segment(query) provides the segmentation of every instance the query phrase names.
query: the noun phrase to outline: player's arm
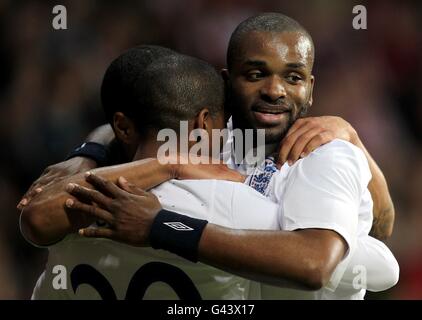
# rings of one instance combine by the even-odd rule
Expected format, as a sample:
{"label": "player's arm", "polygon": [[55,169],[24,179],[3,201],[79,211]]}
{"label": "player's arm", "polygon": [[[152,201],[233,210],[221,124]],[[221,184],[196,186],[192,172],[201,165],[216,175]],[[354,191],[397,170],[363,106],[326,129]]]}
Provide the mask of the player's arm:
{"label": "player's arm", "polygon": [[[50,185],[54,184],[67,177],[96,168],[100,165],[91,157],[83,156],[76,156],[62,162],[48,166],[37,180],[34,182],[23,196],[17,207],[20,211],[38,194],[45,188]],[[104,147],[104,151],[113,143],[115,136],[110,124],[106,124],[96,128],[89,134],[85,140],[85,142],[90,142],[105,146]]]}
{"label": "player's arm", "polygon": [[[83,186],[89,186],[84,177],[84,172],[76,175],[63,178],[55,183],[51,183],[27,205],[23,208],[20,219],[22,232],[28,240],[37,245],[47,245],[58,241],[68,234],[74,232],[80,228],[88,225],[93,222],[85,216],[77,213],[69,216],[63,204],[66,198],[66,186],[70,183],[79,184]],[[224,165],[217,164],[213,165],[194,165],[190,164],[182,165],[174,164],[163,165],[156,159],[144,159],[124,164],[113,166],[94,169],[92,172],[112,181],[116,182],[119,176],[124,176],[142,189],[150,189],[160,184],[165,181],[175,178],[184,178],[185,170],[190,172],[197,179],[217,179],[244,182],[244,177],[235,171],[229,169]]]}
{"label": "player's arm", "polygon": [[[311,229],[292,231],[259,231],[237,230],[226,228],[208,223],[205,228],[200,239],[197,253],[199,260],[229,272],[254,280],[285,287],[313,290],[319,289],[327,283],[337,265],[343,258],[348,249],[348,244],[336,231]],[[136,246],[144,246],[150,241],[152,246],[157,245],[151,233],[151,225],[156,222],[157,213],[162,209],[158,200],[152,193],[144,191],[121,178],[117,181],[120,188],[113,183],[91,173],[86,179],[98,190],[93,190],[76,185],[68,191],[77,198],[87,198],[98,203],[96,207],[75,200],[65,202],[71,212],[76,211],[84,212],[89,216],[106,221],[110,228],[83,228],[80,233],[86,236],[101,236]],[[195,246],[194,234],[191,241],[180,241],[186,244]],[[160,235],[167,237],[173,229],[168,228]],[[195,230],[200,230],[194,226],[184,222]],[[185,230],[180,233],[189,236]],[[190,253],[182,256],[189,257]],[[187,252],[185,247],[182,251]]]}
{"label": "player's arm", "polygon": [[[229,272],[254,280],[280,286],[312,290],[319,289],[327,283],[337,265],[343,258],[348,249],[348,245],[341,236],[334,231],[313,229],[293,231],[261,231],[237,230],[226,228],[213,224],[207,224],[203,231],[197,250],[199,261],[209,264]],[[159,201],[152,193],[146,192],[135,186],[119,179],[118,183],[121,189],[112,183],[94,175],[90,175],[87,179],[100,191],[101,195],[96,191],[78,186],[74,186],[70,193],[78,198],[82,196],[94,200],[100,205],[96,208],[78,201],[66,202],[73,211],[84,211],[88,215],[106,221],[110,228],[87,228],[80,231],[83,235],[91,237],[106,237],[129,244],[138,246],[147,244],[150,239],[151,226],[161,208]],[[197,228],[185,221],[193,229]],[[108,198],[105,194],[112,195]],[[168,228],[166,232],[172,232]]]}
{"label": "player's arm", "polygon": [[368,188],[371,194],[373,201],[373,223],[370,235],[380,240],[387,240],[392,234],[394,225],[395,213],[394,205],[391,198],[386,180],[381,170],[358,137],[357,135],[355,145],[359,147],[364,152],[369,164],[372,176],[372,178],[368,185]]}
{"label": "player's arm", "polygon": [[330,230],[307,229],[298,231],[247,231],[230,229],[215,225],[208,224],[203,233],[199,245],[199,261],[247,278],[277,286],[316,290],[326,285],[338,263],[342,260],[348,248],[347,244],[341,236],[335,232]]}
{"label": "player's arm", "polygon": [[[199,244],[199,256],[202,260],[220,267],[224,264],[228,267],[236,267],[255,275],[261,268],[267,272],[265,276],[272,275],[270,282],[277,284],[276,278],[280,277],[292,281],[306,280],[303,284],[313,284],[315,289],[326,285],[329,280],[331,285],[336,285],[344,270],[345,264],[340,268],[336,269],[346,252],[354,253],[357,230],[359,205],[370,177],[368,165],[361,151],[345,142],[336,141],[319,149],[310,156],[291,168],[288,179],[284,181],[286,188],[282,199],[280,221],[285,231],[279,232],[237,231],[211,226],[205,229]],[[332,277],[335,268],[336,276]]]}
{"label": "player's arm", "polygon": [[[108,228],[85,228],[79,232],[88,237],[104,237],[134,245],[143,246],[149,242],[153,248],[167,250],[194,261],[201,261],[236,274],[275,285],[286,286],[286,282],[297,284],[300,288],[317,289],[325,285],[348,250],[353,251],[357,228],[358,209],[361,195],[369,180],[369,170],[363,154],[358,149],[343,142],[338,142],[329,148],[325,148],[297,165],[290,175],[283,202],[283,226],[289,231],[254,231],[229,229],[162,209],[158,200],[155,196],[119,179],[118,184],[120,188],[111,182],[94,175],[87,176],[88,181],[98,190],[93,190],[75,185],[69,192],[78,199],[88,198],[98,204],[98,208],[76,201],[66,204],[73,210],[78,210],[108,222]],[[232,215],[241,217],[241,207],[233,206]],[[101,196],[97,197],[99,191]]]}
{"label": "player's arm", "polygon": [[[63,205],[68,196],[66,192],[66,186],[70,183],[76,183],[85,186],[89,186],[84,177],[84,172],[76,175],[64,178],[55,183],[50,184],[27,205],[22,210],[20,220],[21,228],[22,232],[26,239],[35,244],[43,246],[51,244],[61,240],[64,236],[92,223],[92,219],[87,219],[86,216],[75,213],[68,215],[65,206]],[[119,176],[124,175],[142,187],[147,189],[173,178],[174,171],[171,166],[164,166],[158,163],[157,159],[146,159],[130,163],[108,167],[94,169],[93,172],[102,176],[112,181],[116,181]]]}
{"label": "player's arm", "polygon": [[278,163],[280,165],[287,161],[294,163],[295,161],[308,155],[318,147],[331,141],[336,138],[344,140],[349,142],[360,148],[364,153],[367,159],[372,176],[371,180],[368,187],[374,203],[373,212],[374,220],[371,235],[380,240],[385,240],[391,236],[393,229],[395,213],[394,206],[391,198],[386,180],[380,168],[364,146],[355,129],[346,121],[340,117],[326,116],[320,117],[313,117],[298,119],[290,129],[281,144]]}

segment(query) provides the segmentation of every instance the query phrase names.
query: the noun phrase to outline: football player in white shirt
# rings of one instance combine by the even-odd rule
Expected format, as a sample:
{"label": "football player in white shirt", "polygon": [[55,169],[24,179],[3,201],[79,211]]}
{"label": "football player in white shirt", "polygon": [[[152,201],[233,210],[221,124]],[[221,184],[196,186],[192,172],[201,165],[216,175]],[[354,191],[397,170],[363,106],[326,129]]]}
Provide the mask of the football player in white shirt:
{"label": "football player in white shirt", "polygon": [[[174,298],[189,299],[245,299],[250,296],[249,289],[250,281],[207,265],[194,263],[165,251],[159,252],[149,248],[139,248],[104,239],[88,239],[71,232],[72,227],[81,223],[73,221],[75,214],[66,215],[61,205],[54,207],[50,200],[68,197],[64,189],[57,185],[52,188],[54,195],[43,200],[34,202],[44,213],[54,211],[55,216],[44,214],[43,229],[44,234],[42,241],[28,226],[28,211],[24,210],[21,216],[21,229],[27,238],[39,244],[45,244],[67,228],[64,238],[49,247],[49,256],[45,271],[34,288],[33,299],[94,299],[100,297],[104,299],[170,299]],[[199,126],[208,130],[224,127],[224,84],[222,78],[211,65],[197,59],[173,53],[166,49],[144,47],[131,49],[114,61],[106,72],[102,88],[103,94],[112,95],[123,99],[126,94],[134,94],[128,100],[131,117],[126,117],[123,113],[113,112],[114,124],[122,141],[129,141],[127,150],[134,150],[141,145],[134,158],[141,158],[147,154],[157,155],[156,131],[163,127],[176,126],[180,120],[189,120],[192,127]],[[158,186],[154,191],[168,207],[224,226],[252,229],[278,229],[277,206],[246,185],[227,181],[207,180],[196,181],[175,181]],[[65,279],[57,280],[57,270],[65,270]],[[243,210],[255,205],[257,210],[250,210],[249,219]],[[136,74],[134,80],[127,77],[128,70]],[[259,210],[264,209],[266,213],[258,215]],[[69,283],[60,287],[57,282]],[[165,117],[172,112],[174,117]],[[149,128],[143,132],[138,128]]]}
{"label": "football player in white shirt", "polygon": [[[259,292],[249,290],[249,282],[245,280],[204,265],[196,266],[184,260],[167,253],[156,254],[150,249],[142,249],[130,247],[105,240],[89,241],[76,235],[70,235],[65,239],[50,248],[50,256],[46,271],[40,279],[34,291],[34,298],[77,298],[88,297],[93,298],[99,295],[104,298],[123,297],[131,298],[135,297],[170,298],[176,296],[162,284],[155,285],[145,294],[149,284],[145,279],[165,281],[180,297],[185,299],[195,297],[195,283],[200,291],[197,295],[206,298],[231,298],[260,297]],[[197,218],[204,218],[214,223],[229,227],[253,229],[277,229],[277,207],[242,185],[238,185],[236,190],[231,183],[224,182],[212,183],[203,181],[201,182],[178,182],[178,188],[160,187],[154,191],[162,194],[163,200],[169,209],[189,214]],[[62,290],[53,287],[55,265],[63,265],[73,272],[69,275],[73,289]],[[195,206],[193,200],[204,199],[210,194],[215,194],[213,201],[203,203],[202,215],[200,203]],[[299,284],[309,285],[309,280],[299,279]],[[133,290],[140,283],[144,283],[143,290]],[[186,191],[194,197],[186,203]],[[173,203],[166,199],[165,195],[172,195]],[[84,286],[78,287],[83,284],[89,284],[97,289]],[[163,259],[172,264],[156,262]],[[139,239],[134,238],[132,244],[137,244]],[[78,296],[72,292],[78,289]],[[185,286],[191,290],[181,290]],[[174,279],[183,279],[183,283]],[[293,254],[291,259],[297,259]],[[193,285],[189,280],[193,279]],[[46,202],[42,204],[45,208]],[[111,284],[106,279],[110,279]]]}
{"label": "football player in white shirt", "polygon": [[[353,252],[356,240],[350,235],[364,234],[369,231],[367,222],[372,220],[372,205],[368,199],[367,185],[371,178],[366,160],[362,152],[349,144],[336,141],[319,150],[310,157],[301,161],[289,171],[297,173],[287,189],[291,188],[297,192],[283,201],[289,210],[284,209],[282,215],[287,229],[296,230],[294,234],[282,233],[239,232],[212,225],[206,227],[199,246],[200,260],[241,274],[240,265],[245,270],[271,274],[276,277],[270,280],[276,282],[278,278],[285,278],[288,271],[295,270],[288,276],[292,280],[306,274],[316,276],[310,283],[316,287],[325,286],[331,278],[331,289],[335,288],[341,277],[333,277],[333,270],[342,270],[338,266],[344,254]],[[268,129],[267,140],[278,139],[287,131],[290,123],[312,103],[312,94],[313,78],[310,73],[313,61],[313,47],[309,36],[293,23],[283,30],[267,30],[278,16],[263,16],[248,22],[246,35],[239,31],[232,45],[237,42],[239,55],[227,64],[233,69],[227,75],[237,98],[236,105],[242,106],[237,113],[233,110],[233,120],[238,119],[234,126],[246,128],[251,127]],[[302,252],[308,259],[304,260],[302,271],[291,266],[296,262],[280,260],[280,256],[287,255],[300,244],[309,249]],[[302,192],[315,193],[309,203],[300,196]],[[341,235],[342,246],[335,245],[337,235]],[[280,252],[268,259],[261,258],[268,253]],[[330,295],[319,291],[316,297],[323,298]],[[251,32],[251,26],[262,28]],[[325,248],[321,253],[314,247]],[[287,192],[285,198],[293,193]],[[342,266],[347,265],[345,258]],[[291,240],[292,246],[286,246]],[[244,243],[250,244],[246,249]],[[307,176],[298,172],[306,172]],[[259,279],[266,281],[265,277]]]}
{"label": "football player in white shirt", "polygon": [[[346,240],[347,241],[348,239],[346,239],[347,237],[346,233],[343,234],[339,230],[336,230],[339,234],[342,234],[342,235],[344,237],[343,240]],[[265,270],[266,269],[257,272],[261,272],[265,274],[266,272],[268,272],[268,270]],[[273,270],[272,272],[274,272],[277,273],[277,270],[276,270],[275,271]],[[255,267],[254,266],[252,266],[252,269],[255,269]],[[207,227],[206,229],[210,229]],[[287,276],[288,279],[289,275]],[[297,233],[300,233],[300,232],[297,232]],[[312,260],[312,259],[309,259],[309,260]],[[294,280],[294,279],[291,279],[291,280]],[[264,116],[265,118],[266,116]],[[271,118],[271,116],[269,116]],[[331,265],[331,267],[333,266]],[[319,284],[317,283],[317,285]],[[287,240],[288,243],[288,240]],[[349,243],[350,246],[350,243]],[[259,269],[259,268],[256,268]],[[274,120],[274,119],[273,119]],[[265,237],[264,237],[265,238]],[[282,237],[283,238],[283,237]],[[350,248],[349,248],[350,249]],[[341,250],[340,251],[341,251]],[[276,258],[277,258],[277,257]],[[235,259],[236,260],[236,259]],[[258,263],[259,264],[259,263]],[[335,263],[334,263],[335,264]],[[303,271],[303,270],[302,271]],[[317,275],[318,276],[318,275]],[[318,278],[318,277],[317,278]]]}
{"label": "football player in white shirt", "polygon": [[[238,191],[246,198],[230,199],[232,209],[225,208],[226,212],[239,218],[233,229],[237,229],[249,221],[251,226],[243,229],[256,229],[253,220],[257,218],[262,226],[265,220],[271,221],[273,214],[277,215],[281,227],[285,230],[294,230],[314,228],[334,230],[347,240],[350,250],[348,257],[338,264],[325,287],[315,291],[283,289],[267,285],[277,283],[278,286],[295,287],[300,284],[312,289],[313,285],[310,278],[302,277],[289,283],[283,281],[287,271],[283,271],[282,279],[258,278],[268,284],[252,283],[242,290],[249,293],[248,298],[279,299],[362,299],[366,289],[373,291],[387,290],[398,281],[398,264],[388,248],[381,242],[369,236],[371,203],[366,187],[360,186],[362,195],[357,199],[352,199],[340,192],[336,195],[329,181],[338,177],[332,170],[332,162],[328,161],[325,168],[318,165],[321,157],[331,156],[333,152],[337,155],[337,161],[342,162],[344,156],[359,160],[357,166],[362,166],[363,186],[369,177],[361,150],[350,148],[345,141],[336,140],[318,149],[309,157],[310,161],[302,160],[290,168],[286,165],[280,172],[274,175],[269,188],[278,192],[269,196],[284,206],[272,208],[268,205],[264,208],[259,208],[262,204],[256,197],[256,193],[245,194],[243,189]],[[157,199],[132,185],[125,188],[131,193],[126,193],[109,183],[94,175],[90,175],[87,180],[105,194],[112,194],[111,198],[96,199],[96,203],[107,210],[96,211],[94,207],[77,202],[73,204],[74,209],[84,211],[88,214],[104,219],[111,225],[111,229],[91,228],[84,230],[84,234],[89,237],[101,236],[139,246],[144,244],[146,234],[144,225],[152,223],[145,216],[154,217],[161,208]],[[296,259],[299,264],[304,262],[303,251],[303,243],[298,243],[294,245],[298,252],[288,252],[284,259],[268,256],[272,251],[264,246],[261,249],[266,255],[255,259],[264,263],[268,260],[276,265],[281,263],[286,259]],[[240,264],[237,268],[229,269],[223,261],[218,267],[228,271],[254,279],[268,275],[269,269],[249,274],[247,268]],[[76,186],[70,191],[75,197],[96,198],[94,193],[88,189]],[[162,199],[163,193],[154,188],[153,193],[159,196],[163,208],[183,213],[182,205],[170,205]],[[298,188],[312,197],[317,197],[318,201],[304,202],[300,194],[291,194],[289,188],[295,192]],[[184,212],[189,216],[204,218],[200,208],[190,208]],[[225,209],[221,205],[216,207],[210,217],[225,216],[219,209]],[[230,192],[223,196],[216,190],[209,193],[226,202]],[[241,238],[248,238],[247,233],[256,237],[254,241],[265,234],[261,231],[256,234],[248,230]],[[221,249],[228,248],[228,255],[232,256],[232,243],[221,243]],[[344,181],[339,181],[337,186],[348,186],[352,179],[345,177]],[[350,163],[336,163],[339,173]],[[318,192],[314,192],[314,186],[308,185],[309,181],[317,183],[319,187]],[[308,249],[317,253],[319,244],[315,244]],[[112,210],[108,204],[111,200],[116,204]],[[307,172],[314,169],[315,164],[320,168],[313,173]],[[271,238],[266,246],[274,246]],[[186,203],[186,195],[182,199],[180,203]],[[222,226],[230,225],[226,222],[218,223]],[[338,201],[335,207],[328,203]],[[143,208],[149,208],[148,213],[143,212]],[[181,219],[188,227],[194,227]],[[353,177],[357,182],[362,177]],[[197,195],[201,199],[200,192],[198,187]],[[232,240],[236,241],[237,236],[233,235]],[[125,200],[128,196],[132,197],[130,201]],[[301,176],[305,170],[307,177]],[[247,245],[255,247],[251,241]],[[243,251],[250,252],[247,246]],[[296,269],[300,266],[292,263]],[[255,174],[248,179],[255,179]],[[118,181],[121,186],[126,183]],[[360,283],[356,281],[361,276]],[[178,241],[177,237],[171,241]],[[213,184],[205,179],[206,183]],[[152,161],[150,168],[154,167]],[[310,271],[305,265],[305,270]],[[224,187],[221,191],[226,192]]]}

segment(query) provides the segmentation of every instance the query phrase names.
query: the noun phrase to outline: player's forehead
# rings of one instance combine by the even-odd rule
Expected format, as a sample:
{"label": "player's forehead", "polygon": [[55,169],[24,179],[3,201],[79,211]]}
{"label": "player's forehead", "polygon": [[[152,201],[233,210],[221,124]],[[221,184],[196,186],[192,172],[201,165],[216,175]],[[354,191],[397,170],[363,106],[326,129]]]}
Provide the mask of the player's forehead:
{"label": "player's forehead", "polygon": [[249,63],[252,61],[256,61],[275,66],[296,63],[311,68],[313,59],[313,48],[310,39],[303,33],[294,31],[290,32],[264,32],[254,31],[242,36],[240,43],[239,58],[238,62],[242,64]]}

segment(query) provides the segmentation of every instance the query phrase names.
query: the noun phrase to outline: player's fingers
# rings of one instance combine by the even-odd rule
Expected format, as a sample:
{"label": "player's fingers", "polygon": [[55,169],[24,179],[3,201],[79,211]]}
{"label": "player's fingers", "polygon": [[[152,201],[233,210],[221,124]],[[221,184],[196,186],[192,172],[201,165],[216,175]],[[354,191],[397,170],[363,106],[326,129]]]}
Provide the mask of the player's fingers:
{"label": "player's fingers", "polygon": [[298,160],[299,158],[304,156],[303,152],[305,148],[308,143],[313,137],[318,136],[320,132],[321,134],[321,129],[319,128],[313,128],[304,133],[298,137],[293,146],[287,158],[290,165],[291,164],[292,164]]}
{"label": "player's fingers", "polygon": [[31,190],[30,190],[26,197],[28,201],[28,204],[30,200],[38,194],[42,192],[43,188],[39,185],[37,185]]}
{"label": "player's fingers", "polygon": [[289,154],[296,141],[302,134],[306,132],[310,129],[311,125],[310,123],[305,123],[304,125],[299,128],[293,133],[290,135],[285,137],[282,141],[278,159],[277,164],[280,165],[284,164],[287,160]]}
{"label": "player's fingers", "polygon": [[306,124],[308,123],[308,118],[298,118],[289,129],[287,133],[286,132],[286,137],[287,137],[295,132],[300,128]]}
{"label": "player's fingers", "polygon": [[119,178],[117,183],[120,188],[130,193],[141,196],[145,196],[148,195],[148,192],[129,182],[123,177],[119,177]]}
{"label": "player's fingers", "polygon": [[95,218],[100,219],[106,222],[110,225],[113,225],[114,221],[114,219],[113,215],[109,212],[99,207],[90,204],[86,204],[74,199],[67,199],[65,203],[66,207],[79,212],[85,213]]}
{"label": "player's fingers", "polygon": [[82,228],[84,229],[80,229],[78,233],[82,236],[87,237],[106,238],[113,239],[114,237],[114,230],[107,228]]}
{"label": "player's fingers", "polygon": [[47,185],[56,178],[56,175],[48,168],[47,168],[38,179],[33,182],[26,192],[22,197],[18,205],[17,206],[18,209],[23,209],[35,196],[41,192],[43,187]]}
{"label": "player's fingers", "polygon": [[111,199],[104,195],[100,192],[96,190],[90,189],[73,183],[69,183],[66,187],[66,191],[70,194],[77,198],[79,200],[85,202],[93,202],[97,204],[101,207],[107,209],[108,209],[111,201]]}
{"label": "player's fingers", "polygon": [[38,194],[42,191],[42,188],[37,185],[34,185],[33,187],[29,189],[25,195],[24,195],[20,201],[17,206],[18,209],[21,210],[27,205],[28,205],[31,200]]}
{"label": "player's fingers", "polygon": [[333,140],[333,135],[328,131],[325,131],[321,132],[312,138],[305,147],[303,151],[305,157],[306,156],[310,154],[310,153],[320,146],[321,146]]}
{"label": "player's fingers", "polygon": [[113,197],[116,197],[121,194],[121,190],[120,189],[117,185],[110,181],[90,172],[86,172],[85,177],[86,181],[93,185],[95,188],[105,194],[109,195]]}
{"label": "player's fingers", "polygon": [[22,197],[18,205],[18,209],[20,205],[21,206],[24,206],[28,204],[29,202],[30,196],[34,191],[34,190],[40,186],[39,182],[40,178],[39,178],[31,184],[31,185]]}

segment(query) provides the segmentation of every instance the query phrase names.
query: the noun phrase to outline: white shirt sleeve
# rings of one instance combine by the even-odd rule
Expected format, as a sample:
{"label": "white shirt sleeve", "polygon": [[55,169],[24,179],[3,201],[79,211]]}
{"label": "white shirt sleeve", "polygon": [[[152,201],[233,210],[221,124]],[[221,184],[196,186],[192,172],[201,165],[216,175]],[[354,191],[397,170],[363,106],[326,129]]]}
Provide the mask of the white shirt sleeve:
{"label": "white shirt sleeve", "polygon": [[399,281],[399,266],[397,261],[392,253],[386,245],[380,241],[370,236],[363,236],[358,238],[357,244],[357,248],[351,258],[348,266],[341,281],[342,288],[348,288],[357,290],[364,289],[375,292],[386,290],[394,286]]}
{"label": "white shirt sleeve", "polygon": [[283,229],[288,231],[300,229],[315,228],[334,230],[343,237],[349,246],[349,249],[353,247],[357,233],[358,214],[361,198],[371,177],[368,164],[362,151],[347,142],[340,140],[335,140],[315,150],[307,157],[297,162],[291,169],[287,182],[283,199],[281,216]]}
{"label": "white shirt sleeve", "polygon": [[231,197],[232,209],[231,216],[233,224],[233,228],[238,229],[261,230],[280,230],[279,220],[278,218],[279,206],[252,188],[243,184],[238,184],[233,187],[232,199]]}
{"label": "white shirt sleeve", "polygon": [[371,176],[367,161],[362,151],[348,142],[340,140],[335,140],[313,151],[309,156],[297,162],[290,170],[281,206],[281,224],[283,229],[289,231],[312,228],[333,230],[343,237],[349,247],[343,260],[334,271],[329,287],[335,290],[347,266],[350,255],[355,249],[358,230],[358,219],[360,202]]}

